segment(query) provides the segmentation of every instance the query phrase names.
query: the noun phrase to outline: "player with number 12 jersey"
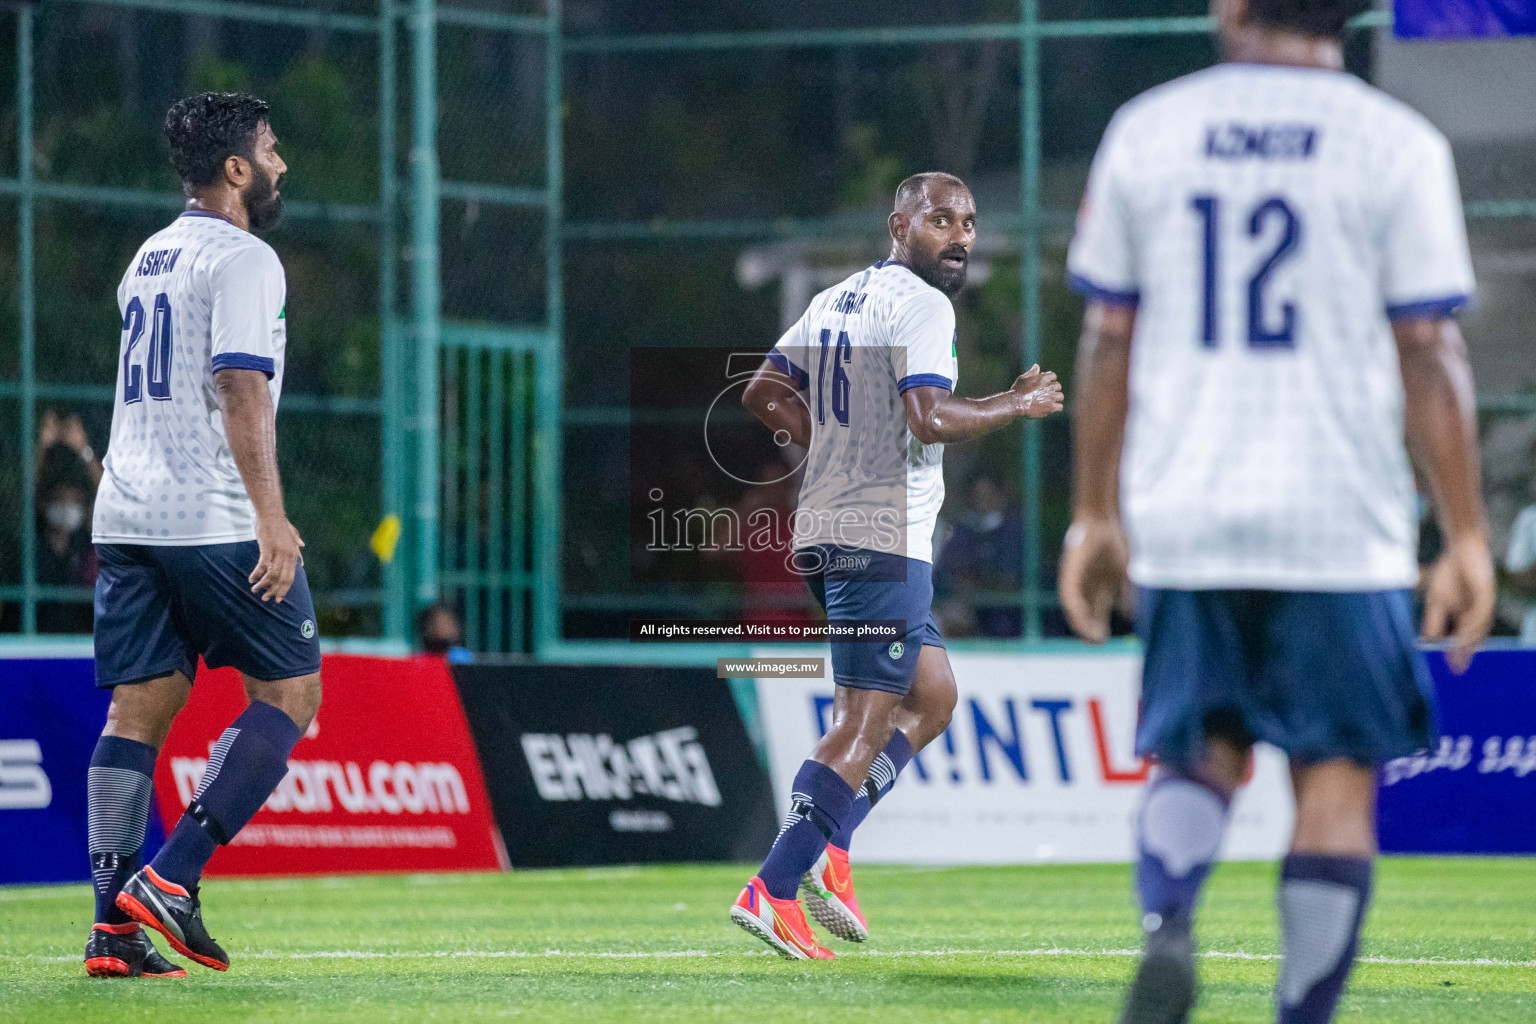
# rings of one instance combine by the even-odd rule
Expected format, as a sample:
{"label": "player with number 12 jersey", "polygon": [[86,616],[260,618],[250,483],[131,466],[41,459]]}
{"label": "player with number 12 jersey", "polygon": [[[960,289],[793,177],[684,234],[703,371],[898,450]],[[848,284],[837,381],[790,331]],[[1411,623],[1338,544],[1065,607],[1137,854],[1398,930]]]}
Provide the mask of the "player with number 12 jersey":
{"label": "player with number 12 jersey", "polygon": [[1258,740],[1288,754],[1297,816],[1278,891],[1282,959],[1276,995],[1278,1024],[1327,1024],[1352,966],[1372,888],[1377,768],[1429,745],[1436,734],[1434,694],[1412,625],[1412,589],[1418,581],[1414,484],[1405,435],[1432,489],[1447,551],[1427,575],[1425,634],[1437,638],[1456,620],[1452,665],[1463,667],[1487,629],[1494,591],[1479,484],[1472,383],[1455,314],[1471,297],[1474,281],[1450,145],[1423,116],[1344,71],[1342,35],[1364,0],[1214,0],[1222,63],[1143,93],[1114,115],[1095,159],[1067,264],[1071,283],[1088,298],[1075,384],[1074,507],[1060,574],[1063,609],[1080,635],[1101,642],[1128,573],[1144,657],[1137,752],[1157,760],[1135,825],[1144,951],[1121,1024],[1184,1024],[1195,1000],[1194,912]]}

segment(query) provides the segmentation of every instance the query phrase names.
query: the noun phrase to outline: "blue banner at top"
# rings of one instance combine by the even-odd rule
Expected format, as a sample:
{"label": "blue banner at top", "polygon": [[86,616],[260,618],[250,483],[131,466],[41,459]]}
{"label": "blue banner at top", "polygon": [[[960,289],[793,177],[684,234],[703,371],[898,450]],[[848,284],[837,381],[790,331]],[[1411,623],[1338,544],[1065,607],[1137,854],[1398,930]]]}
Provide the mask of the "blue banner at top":
{"label": "blue banner at top", "polygon": [[1407,39],[1495,38],[1519,35],[1536,35],[1536,0],[1396,0],[1394,30],[1396,37]]}

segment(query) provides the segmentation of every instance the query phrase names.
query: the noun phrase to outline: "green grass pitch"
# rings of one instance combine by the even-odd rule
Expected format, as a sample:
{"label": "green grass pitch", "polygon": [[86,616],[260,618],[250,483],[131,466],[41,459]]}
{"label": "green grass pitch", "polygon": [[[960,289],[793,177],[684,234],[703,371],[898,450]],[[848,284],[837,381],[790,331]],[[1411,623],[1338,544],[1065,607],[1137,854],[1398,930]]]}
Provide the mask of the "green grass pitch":
{"label": "green grass pitch", "polygon": [[[210,929],[233,955],[228,975],[196,968],[183,980],[90,980],[80,962],[92,902],[86,886],[0,889],[0,1019],[9,1022],[328,1022],[533,1020],[582,1022],[809,1021],[826,1022],[1112,1022],[1130,970],[1136,934],[1128,867],[1111,865],[932,869],[855,866],[861,901],[871,919],[873,939],[862,947],[830,940],[841,957],[833,963],[786,963],[728,923],[725,912],[750,868],[714,865],[427,876],[210,881],[204,892]],[[1536,1021],[1536,860],[1394,859],[1383,862],[1360,964],[1339,1016],[1340,1021],[1481,1024]],[[1270,1021],[1269,993],[1277,970],[1272,864],[1227,864],[1215,872],[1201,917],[1202,997],[1197,1023]]]}

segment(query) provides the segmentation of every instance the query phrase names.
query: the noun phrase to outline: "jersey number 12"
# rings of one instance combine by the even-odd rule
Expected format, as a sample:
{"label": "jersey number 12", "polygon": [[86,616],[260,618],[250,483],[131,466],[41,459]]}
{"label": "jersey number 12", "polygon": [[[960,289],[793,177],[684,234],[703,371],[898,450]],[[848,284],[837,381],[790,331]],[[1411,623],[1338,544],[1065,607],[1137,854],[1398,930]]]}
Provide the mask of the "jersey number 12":
{"label": "jersey number 12", "polygon": [[[1283,198],[1276,196],[1260,202],[1251,212],[1246,221],[1248,236],[1257,238],[1266,231],[1270,221],[1278,221],[1280,229],[1276,245],[1259,264],[1247,283],[1247,342],[1250,347],[1258,349],[1294,348],[1297,329],[1298,312],[1294,302],[1281,302],[1278,317],[1265,311],[1265,290],[1272,275],[1283,262],[1295,254],[1300,242],[1301,228],[1299,219]],[[1203,250],[1201,341],[1205,348],[1218,347],[1218,309],[1220,201],[1215,195],[1202,194],[1192,197],[1191,204],[1201,222]]]}
{"label": "jersey number 12", "polygon": [[148,371],[147,391],[152,399],[164,401],[171,398],[170,383],[173,348],[171,308],[167,294],[163,292],[156,295],[153,304],[153,323],[144,367],[134,364],[133,356],[145,330],[146,311],[141,300],[137,295],[128,302],[121,329],[129,334],[123,353],[124,404],[132,404],[142,400],[144,389],[144,369]]}

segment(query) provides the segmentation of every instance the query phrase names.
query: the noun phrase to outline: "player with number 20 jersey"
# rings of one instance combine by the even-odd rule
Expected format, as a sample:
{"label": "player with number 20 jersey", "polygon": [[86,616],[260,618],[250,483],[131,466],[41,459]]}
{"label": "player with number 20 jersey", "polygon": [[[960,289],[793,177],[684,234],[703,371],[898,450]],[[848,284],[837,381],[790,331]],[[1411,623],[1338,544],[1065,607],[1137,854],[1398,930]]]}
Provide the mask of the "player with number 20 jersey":
{"label": "player with number 20 jersey", "polygon": [[[184,973],[155,951],[144,928],[158,930],[176,952],[209,969],[228,970],[230,958],[203,926],[199,885],[202,870],[219,845],[231,842],[287,774],[287,757],[312,721],[320,703],[320,653],[313,606],[299,553],[304,543],[286,515],[276,461],[275,415],[284,371],[286,316],[284,271],[273,249],[251,232],[277,222],[286,163],[278,156],[267,103],[243,94],[204,93],[176,102],[166,115],[166,138],[187,199],[185,212],[139,247],[117,289],[121,318],[114,416],[92,531],[98,554],[94,634],[96,683],[113,692],[107,723],[90,763],[88,786],[89,851],[98,907],[84,958],[87,973],[99,977],[169,976]],[[148,865],[141,862],[151,782],[160,746],[195,682],[200,662],[237,668],[250,703],[213,744],[204,774],[166,843]]]}
{"label": "player with number 20 jersey", "polygon": [[286,279],[278,256],[267,242],[211,213],[189,210],[141,245],[117,289],[123,329],[111,440],[95,510],[93,537],[95,543],[173,545],[230,543],[255,540],[254,509],[225,438],[214,387],[214,374],[225,368],[256,369],[266,375],[274,409],[281,394],[286,337]]}

